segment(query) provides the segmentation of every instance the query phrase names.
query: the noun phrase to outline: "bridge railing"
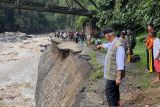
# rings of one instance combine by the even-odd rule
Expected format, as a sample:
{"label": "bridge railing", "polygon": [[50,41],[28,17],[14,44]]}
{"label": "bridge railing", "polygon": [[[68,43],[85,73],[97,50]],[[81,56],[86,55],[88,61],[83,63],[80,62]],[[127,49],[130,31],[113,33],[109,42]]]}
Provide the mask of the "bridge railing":
{"label": "bridge railing", "polygon": [[0,7],[9,7],[19,9],[30,10],[34,10],[44,12],[48,12],[59,13],[68,14],[81,15],[88,16],[96,14],[96,11],[92,11],[82,8],[84,9],[78,8],[73,8],[67,7],[57,6],[53,4],[47,4],[44,2],[37,0],[32,1],[30,0],[0,0]]}

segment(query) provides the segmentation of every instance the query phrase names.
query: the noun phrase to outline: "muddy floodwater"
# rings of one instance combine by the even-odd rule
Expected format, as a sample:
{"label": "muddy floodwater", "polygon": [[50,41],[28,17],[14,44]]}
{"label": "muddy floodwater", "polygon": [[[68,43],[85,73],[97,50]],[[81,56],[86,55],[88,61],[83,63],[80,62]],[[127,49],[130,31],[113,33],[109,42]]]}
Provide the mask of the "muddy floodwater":
{"label": "muddy floodwater", "polygon": [[29,38],[25,40],[18,42],[0,42],[0,107],[35,107],[35,100],[34,95],[35,97],[35,92],[37,76],[39,60],[41,53],[45,47],[42,47],[48,44],[50,44],[50,39],[48,35],[44,35],[44,36]]}

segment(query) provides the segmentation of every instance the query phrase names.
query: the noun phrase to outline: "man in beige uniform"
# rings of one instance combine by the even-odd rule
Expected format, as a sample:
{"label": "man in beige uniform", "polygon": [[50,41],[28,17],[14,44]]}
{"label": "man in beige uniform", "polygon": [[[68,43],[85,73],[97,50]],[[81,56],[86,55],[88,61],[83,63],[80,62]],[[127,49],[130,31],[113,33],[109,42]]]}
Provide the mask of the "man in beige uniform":
{"label": "man in beige uniform", "polygon": [[125,60],[125,51],[120,40],[116,37],[112,29],[108,28],[106,28],[103,32],[104,35],[107,41],[109,41],[109,43],[107,43],[97,46],[97,48],[108,48],[108,50],[105,58],[104,73],[104,77],[106,80],[106,87],[105,91],[109,107],[110,106],[119,106],[120,98],[119,86],[121,83],[124,76],[125,70],[124,64]]}

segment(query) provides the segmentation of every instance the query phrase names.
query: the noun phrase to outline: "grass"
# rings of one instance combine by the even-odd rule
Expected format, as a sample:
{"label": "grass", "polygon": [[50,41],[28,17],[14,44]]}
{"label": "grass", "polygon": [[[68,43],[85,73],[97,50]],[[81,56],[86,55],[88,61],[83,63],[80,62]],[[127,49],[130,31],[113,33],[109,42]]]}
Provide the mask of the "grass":
{"label": "grass", "polygon": [[138,34],[136,40],[137,38],[137,43],[135,49],[134,50],[134,54],[140,55],[141,59],[139,63],[137,63],[139,66],[144,67],[146,66],[146,49],[144,39],[144,35],[145,37],[146,33],[140,33],[142,34]]}
{"label": "grass", "polygon": [[152,79],[156,78],[153,76],[155,76],[154,73],[146,73],[145,69],[146,67],[147,59],[146,54],[146,50],[145,42],[144,40],[146,35],[148,35],[144,32],[139,34],[138,33],[136,40],[137,38],[137,44],[134,50],[134,54],[140,55],[141,59],[140,62],[136,63],[139,67],[141,70],[140,71],[136,73],[136,77],[138,82],[138,85],[142,87],[143,88],[155,87],[154,83],[153,85],[152,83]]}
{"label": "grass", "polygon": [[151,80],[150,79],[152,74],[146,73],[142,73],[141,76],[139,74],[140,78],[137,80],[139,81],[138,84],[140,86],[143,88],[147,88],[151,87]]}
{"label": "grass", "polygon": [[136,63],[139,65],[143,67],[146,66],[146,49],[145,44],[141,43],[138,43],[134,50],[134,54],[140,55],[141,59],[140,62]]}
{"label": "grass", "polygon": [[99,79],[103,77],[103,73],[102,70],[96,70],[98,71],[91,72],[90,80],[95,81],[93,80]]}
{"label": "grass", "polygon": [[137,66],[141,67],[139,68],[143,70],[139,70],[138,72],[135,72],[136,77],[134,78],[137,78],[137,82],[140,87],[144,88],[148,88],[150,85],[149,78],[149,74],[144,72],[146,65],[146,49],[145,45],[144,38],[146,34],[147,33],[140,33],[139,35],[138,33],[136,40],[137,38],[137,43],[135,48],[134,50],[134,54],[139,55],[140,55],[141,59],[137,64],[136,62]]}
{"label": "grass", "polygon": [[95,80],[103,77],[102,66],[99,64],[98,63],[96,59],[96,52],[94,51],[92,51],[89,56],[90,56],[91,59],[90,62],[92,66],[92,71],[90,76],[90,80],[94,80],[93,81]]}

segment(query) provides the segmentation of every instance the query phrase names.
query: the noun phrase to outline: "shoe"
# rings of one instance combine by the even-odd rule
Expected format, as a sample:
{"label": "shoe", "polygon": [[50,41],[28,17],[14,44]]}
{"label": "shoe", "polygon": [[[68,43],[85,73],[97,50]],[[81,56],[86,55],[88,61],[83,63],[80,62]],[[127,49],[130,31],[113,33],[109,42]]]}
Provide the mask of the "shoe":
{"label": "shoe", "polygon": [[151,73],[148,69],[147,73]]}
{"label": "shoe", "polygon": [[149,72],[149,70],[147,69],[145,69],[145,72]]}
{"label": "shoe", "polygon": [[127,60],[126,62],[129,63],[131,62]]}
{"label": "shoe", "polygon": [[144,71],[147,73],[153,73],[147,69]]}

